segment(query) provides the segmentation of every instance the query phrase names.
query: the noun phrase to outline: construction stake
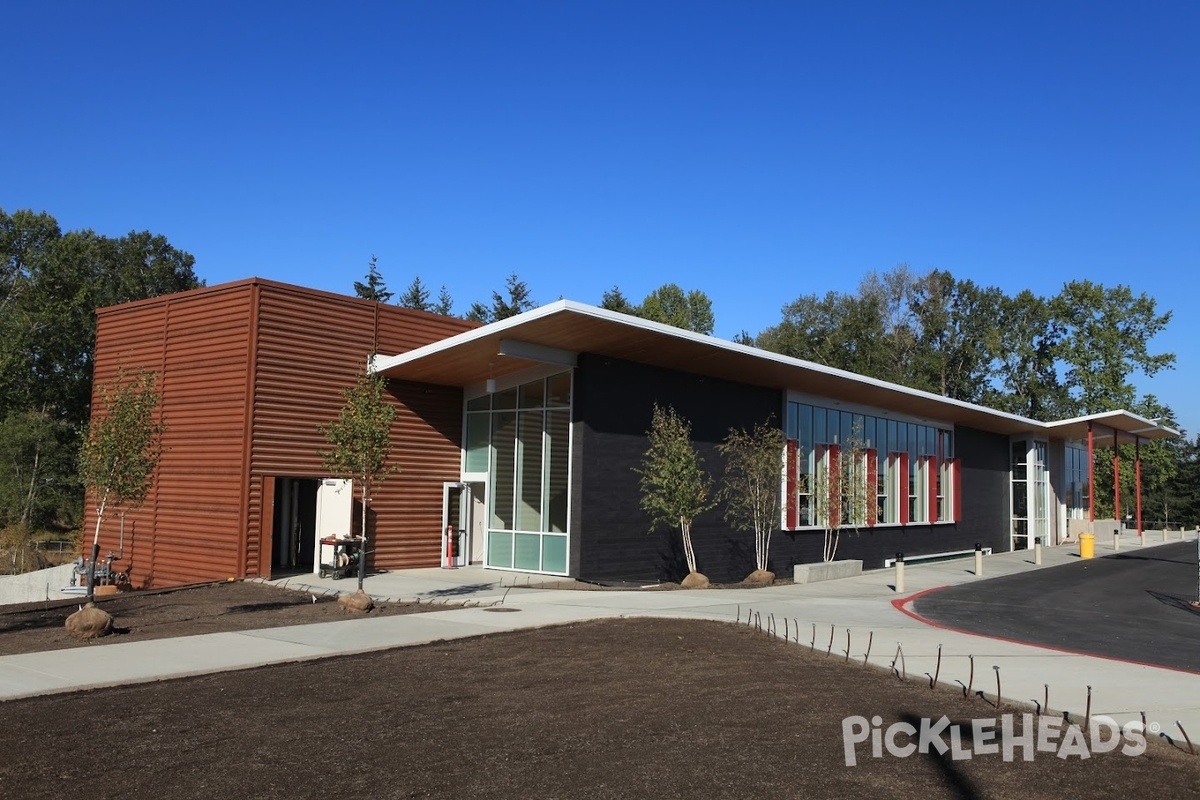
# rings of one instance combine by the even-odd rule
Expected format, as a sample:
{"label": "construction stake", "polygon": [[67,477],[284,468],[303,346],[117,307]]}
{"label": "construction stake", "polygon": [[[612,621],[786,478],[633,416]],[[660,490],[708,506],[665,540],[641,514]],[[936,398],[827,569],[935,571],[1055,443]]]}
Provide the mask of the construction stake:
{"label": "construction stake", "polygon": [[1184,738],[1188,745],[1190,754],[1195,755],[1196,753],[1195,749],[1188,735],[1182,725],[1177,719],[1176,724],[1179,728]]}

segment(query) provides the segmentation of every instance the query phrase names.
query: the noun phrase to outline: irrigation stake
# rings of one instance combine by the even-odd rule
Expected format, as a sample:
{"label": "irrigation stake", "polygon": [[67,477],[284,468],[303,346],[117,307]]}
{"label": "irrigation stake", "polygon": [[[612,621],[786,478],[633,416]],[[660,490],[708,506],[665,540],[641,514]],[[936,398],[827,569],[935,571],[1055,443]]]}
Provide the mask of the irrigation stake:
{"label": "irrigation stake", "polygon": [[789,628],[789,623],[788,618],[784,617],[785,629],[785,634],[784,638],[785,642],[789,641],[790,637]]}
{"label": "irrigation stake", "polygon": [[973,655],[969,655],[970,669],[968,683],[963,697],[970,697],[972,691],[973,685],[974,666]]}
{"label": "irrigation stake", "polygon": [[998,665],[994,665],[993,668],[996,674],[997,684],[997,695],[995,707],[999,710],[1001,703],[1001,694],[1000,673],[1000,669]]}
{"label": "irrigation stake", "polygon": [[776,625],[773,613],[769,615],[769,631],[773,636],[776,631]]}
{"label": "irrigation stake", "polygon": [[1048,684],[1044,684],[1044,707],[1045,711],[1042,713],[1048,713],[1049,709],[1048,694]]}
{"label": "irrigation stake", "polygon": [[1182,725],[1180,721],[1177,720],[1176,723],[1189,747],[1189,753],[1192,755],[1196,755],[1195,749],[1188,735]]}
{"label": "irrigation stake", "polygon": [[851,641],[851,632],[848,627],[846,630],[846,646],[844,663],[848,663],[850,655]]}
{"label": "irrigation stake", "polygon": [[740,624],[740,605],[738,605],[737,608],[737,618],[736,622]]}
{"label": "irrigation stake", "polygon": [[871,631],[869,635],[869,640],[867,649],[864,658],[863,666],[866,666],[869,660],[869,658],[873,641],[873,631]]}
{"label": "irrigation stake", "polygon": [[902,681],[906,681],[906,672],[904,656],[902,649],[902,642],[897,642],[897,652],[892,664],[893,669],[895,672],[895,664],[899,661],[901,668],[899,672],[897,673]]}
{"label": "irrigation stake", "polygon": [[1085,711],[1084,736],[1087,736],[1090,729],[1090,715],[1091,703],[1092,685],[1087,685],[1087,697]]}
{"label": "irrigation stake", "polygon": [[831,632],[829,644],[827,648],[827,656],[831,655],[833,641],[835,633],[835,626],[831,624]]}
{"label": "irrigation stake", "polygon": [[1142,726],[1142,730],[1143,734],[1148,730],[1146,717],[1146,713],[1144,710],[1140,712]]}
{"label": "irrigation stake", "polygon": [[934,674],[931,679],[930,688],[932,690],[937,682],[940,672],[942,646],[939,642],[938,647],[937,660]]}
{"label": "irrigation stake", "polygon": [[815,623],[812,623],[812,638],[810,644],[810,652],[815,652],[815,644],[816,628]]}
{"label": "irrigation stake", "polygon": [[798,620],[795,618],[792,619],[795,639],[795,643],[798,644],[799,642],[799,629]]}

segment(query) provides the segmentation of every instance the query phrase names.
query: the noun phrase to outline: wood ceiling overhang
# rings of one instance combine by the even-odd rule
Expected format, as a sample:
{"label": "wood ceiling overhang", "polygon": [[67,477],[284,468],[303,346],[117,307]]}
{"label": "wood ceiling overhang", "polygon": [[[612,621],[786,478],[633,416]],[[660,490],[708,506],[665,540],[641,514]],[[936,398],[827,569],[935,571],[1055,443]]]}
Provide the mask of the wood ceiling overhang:
{"label": "wood ceiling overhang", "polygon": [[[908,417],[955,424],[1002,434],[1041,432],[1057,436],[1046,423],[882,381],[591,306],[560,300],[532,311],[475,329],[409,352],[375,359],[374,369],[387,377],[441,385],[466,386],[545,363],[500,352],[536,352],[539,348],[609,357],[757,386],[810,393],[838,402],[866,406]],[[1063,433],[1076,434],[1076,427],[1064,426]],[[1138,417],[1140,427],[1154,424]],[[535,347],[512,347],[512,342]],[[1142,438],[1156,438],[1150,432]],[[1114,418],[1113,425],[1125,424]]]}

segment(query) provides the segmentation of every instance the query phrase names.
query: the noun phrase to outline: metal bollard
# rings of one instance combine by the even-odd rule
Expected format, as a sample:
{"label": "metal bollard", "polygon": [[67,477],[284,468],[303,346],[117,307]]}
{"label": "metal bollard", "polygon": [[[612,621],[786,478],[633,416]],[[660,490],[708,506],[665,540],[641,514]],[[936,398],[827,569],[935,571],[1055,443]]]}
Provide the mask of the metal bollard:
{"label": "metal bollard", "polygon": [[1041,537],[1035,537],[1034,560],[1035,565],[1040,566],[1042,565],[1042,542]]}
{"label": "metal bollard", "polygon": [[981,543],[975,543],[975,574],[977,577],[982,575],[983,567],[983,557]]}
{"label": "metal bollard", "polygon": [[896,555],[895,566],[896,571],[895,576],[895,592],[900,593],[905,591],[904,580],[904,566],[903,553],[899,551]]}
{"label": "metal bollard", "polygon": [[1114,531],[1114,542],[1113,546],[1115,551],[1120,551],[1120,530],[1118,529]]}

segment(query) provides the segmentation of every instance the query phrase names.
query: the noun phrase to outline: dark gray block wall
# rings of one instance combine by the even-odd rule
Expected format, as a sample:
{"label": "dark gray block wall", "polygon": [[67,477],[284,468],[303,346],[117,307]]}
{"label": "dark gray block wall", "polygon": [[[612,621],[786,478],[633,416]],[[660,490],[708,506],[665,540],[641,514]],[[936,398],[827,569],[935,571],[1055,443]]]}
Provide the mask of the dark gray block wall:
{"label": "dark gray block wall", "polygon": [[[582,353],[575,375],[571,574],[589,580],[679,580],[687,573],[678,529],[650,531],[649,520],[640,508],[639,476],[634,470],[644,454],[654,404],[669,405],[691,422],[693,439],[708,469],[718,481],[724,467],[716,447],[732,427],[747,427],[769,419],[779,425],[785,400],[782,392]],[[837,557],[863,559],[867,568],[879,567],[898,551],[914,554],[973,548],[976,541],[999,550],[1007,548],[1008,489],[1007,466],[1007,437],[958,428],[957,445],[963,466],[964,520],[952,525],[882,528],[843,533]],[[698,569],[717,582],[739,581],[754,569],[753,533],[729,528],[721,506],[700,517],[692,529]],[[822,532],[774,532],[770,566],[781,577],[790,577],[792,564],[822,561]],[[796,387],[819,395],[819,387]]]}

